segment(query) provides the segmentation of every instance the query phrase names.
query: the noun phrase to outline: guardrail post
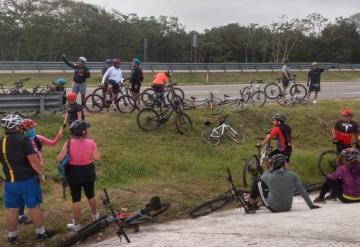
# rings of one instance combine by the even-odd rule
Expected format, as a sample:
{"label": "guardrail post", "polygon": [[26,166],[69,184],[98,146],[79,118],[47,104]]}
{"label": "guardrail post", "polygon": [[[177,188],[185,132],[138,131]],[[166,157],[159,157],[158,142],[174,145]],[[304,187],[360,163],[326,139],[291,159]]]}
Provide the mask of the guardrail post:
{"label": "guardrail post", "polygon": [[44,96],[41,95],[40,98],[40,112],[42,115],[45,111],[45,103]]}

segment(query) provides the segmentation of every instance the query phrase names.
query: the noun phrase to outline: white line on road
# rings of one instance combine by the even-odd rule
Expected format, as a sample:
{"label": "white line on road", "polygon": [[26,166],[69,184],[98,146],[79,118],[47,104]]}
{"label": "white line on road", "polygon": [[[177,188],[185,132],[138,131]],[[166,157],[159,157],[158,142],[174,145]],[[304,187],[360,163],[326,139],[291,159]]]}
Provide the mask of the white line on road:
{"label": "white line on road", "polygon": [[349,93],[344,93],[342,94],[349,95],[353,95],[360,94],[360,92],[351,92]]}
{"label": "white line on road", "polygon": [[360,86],[346,86],[349,88],[360,88]]}

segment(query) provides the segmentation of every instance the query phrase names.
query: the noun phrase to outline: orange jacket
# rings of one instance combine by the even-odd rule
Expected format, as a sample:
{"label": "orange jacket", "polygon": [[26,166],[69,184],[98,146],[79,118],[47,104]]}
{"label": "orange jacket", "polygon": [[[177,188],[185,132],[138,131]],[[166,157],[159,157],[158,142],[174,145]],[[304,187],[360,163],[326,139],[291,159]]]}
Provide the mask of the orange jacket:
{"label": "orange jacket", "polygon": [[154,78],[153,83],[153,84],[162,85],[164,86],[168,81],[169,80],[168,76],[164,73],[157,73]]}

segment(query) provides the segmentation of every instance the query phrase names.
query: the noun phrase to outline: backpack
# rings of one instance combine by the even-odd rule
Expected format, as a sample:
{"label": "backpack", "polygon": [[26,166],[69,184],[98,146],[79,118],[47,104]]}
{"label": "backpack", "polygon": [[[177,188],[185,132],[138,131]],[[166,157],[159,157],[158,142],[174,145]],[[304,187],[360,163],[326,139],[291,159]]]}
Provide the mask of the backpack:
{"label": "backpack", "polygon": [[66,201],[66,188],[68,184],[66,178],[66,169],[70,162],[70,146],[71,140],[70,138],[67,144],[67,151],[65,157],[59,162],[58,167],[58,174],[60,175],[62,183],[63,191],[63,197]]}

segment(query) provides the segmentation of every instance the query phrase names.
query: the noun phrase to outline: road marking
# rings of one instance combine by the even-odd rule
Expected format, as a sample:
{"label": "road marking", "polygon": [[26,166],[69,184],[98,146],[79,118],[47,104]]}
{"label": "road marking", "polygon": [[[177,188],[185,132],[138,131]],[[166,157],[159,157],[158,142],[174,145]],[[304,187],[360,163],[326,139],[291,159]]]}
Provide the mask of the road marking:
{"label": "road marking", "polygon": [[351,95],[360,94],[360,92],[351,92],[349,93],[342,93],[346,95]]}
{"label": "road marking", "polygon": [[360,88],[360,86],[346,86],[349,88]]}

